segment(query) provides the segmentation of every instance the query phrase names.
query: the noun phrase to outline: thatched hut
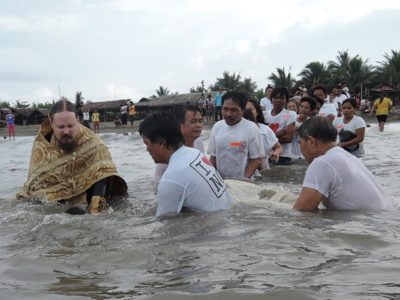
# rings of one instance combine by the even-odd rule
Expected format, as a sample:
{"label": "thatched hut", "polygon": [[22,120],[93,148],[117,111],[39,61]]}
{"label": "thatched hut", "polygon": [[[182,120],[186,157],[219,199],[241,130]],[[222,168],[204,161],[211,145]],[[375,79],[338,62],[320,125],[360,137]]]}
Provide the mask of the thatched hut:
{"label": "thatched hut", "polygon": [[127,104],[132,100],[130,99],[123,99],[119,100],[114,100],[99,102],[92,102],[88,103],[83,107],[88,107],[91,113],[95,110],[97,110],[100,114],[100,120],[106,122],[113,121],[116,114],[120,112],[120,108],[122,103],[127,103]]}
{"label": "thatched hut", "polygon": [[380,95],[382,93],[391,99],[394,105],[398,104],[400,100],[400,88],[397,88],[387,84],[384,84],[369,90],[368,93],[370,100],[372,101],[378,98]]}
{"label": "thatched hut", "polygon": [[136,108],[139,118],[143,118],[149,113],[157,111],[166,111],[173,112],[183,106],[189,104],[193,105],[198,103],[202,93],[190,93],[188,94],[180,94],[164,95],[154,99],[142,98],[139,102],[135,104]]}

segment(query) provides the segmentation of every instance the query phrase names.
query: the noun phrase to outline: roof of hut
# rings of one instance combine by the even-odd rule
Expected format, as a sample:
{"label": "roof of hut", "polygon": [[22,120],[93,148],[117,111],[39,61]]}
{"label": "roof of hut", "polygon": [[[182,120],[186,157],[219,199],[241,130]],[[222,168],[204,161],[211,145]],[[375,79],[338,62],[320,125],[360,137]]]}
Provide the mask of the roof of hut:
{"label": "roof of hut", "polygon": [[127,103],[131,101],[131,99],[123,99],[119,100],[114,100],[98,102],[91,102],[86,104],[85,106],[92,110],[97,109],[95,110],[110,109],[118,109],[120,108],[122,103]]}
{"label": "roof of hut", "polygon": [[13,113],[24,116],[25,117],[29,117],[32,113],[34,110],[30,108],[13,108],[11,109]]}
{"label": "roof of hut", "polygon": [[136,104],[134,104],[138,107],[153,107],[166,106],[170,106],[189,103],[192,104],[196,104],[200,98],[201,94],[202,93],[189,93],[187,94],[180,94],[164,95],[154,99],[149,99],[149,101],[142,101]]}

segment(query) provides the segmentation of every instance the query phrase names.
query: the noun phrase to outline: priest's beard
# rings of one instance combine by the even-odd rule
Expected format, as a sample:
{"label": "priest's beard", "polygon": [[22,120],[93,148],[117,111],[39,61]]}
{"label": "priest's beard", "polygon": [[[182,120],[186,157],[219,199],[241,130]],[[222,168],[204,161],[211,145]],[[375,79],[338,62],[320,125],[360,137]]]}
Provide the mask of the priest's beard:
{"label": "priest's beard", "polygon": [[70,135],[64,135],[59,139],[57,139],[57,141],[60,147],[63,151],[63,152],[68,154],[73,152],[75,151],[77,147],[77,143],[75,139]]}

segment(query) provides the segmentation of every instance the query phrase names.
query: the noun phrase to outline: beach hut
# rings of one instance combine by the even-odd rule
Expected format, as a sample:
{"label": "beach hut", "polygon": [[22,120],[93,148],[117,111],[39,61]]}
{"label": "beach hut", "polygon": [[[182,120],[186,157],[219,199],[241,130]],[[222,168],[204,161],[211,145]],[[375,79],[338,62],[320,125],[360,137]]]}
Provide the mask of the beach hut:
{"label": "beach hut", "polygon": [[391,99],[394,105],[398,104],[400,100],[400,88],[397,88],[387,84],[383,84],[385,85],[381,85],[369,90],[368,93],[370,100],[372,101],[378,98],[380,95],[382,93]]}
{"label": "beach hut", "polygon": [[137,112],[140,118],[144,118],[148,114],[157,111],[166,111],[173,112],[177,109],[185,105],[190,104],[194,105],[197,104],[201,96],[201,93],[190,93],[186,94],[178,94],[164,95],[154,99],[148,98],[142,98],[139,102],[135,104]]}
{"label": "beach hut", "polygon": [[94,110],[96,110],[100,113],[100,117],[101,121],[109,122],[114,120],[115,115],[120,112],[120,108],[122,103],[127,103],[127,104],[132,100],[130,99],[122,99],[118,100],[114,100],[98,102],[90,102],[85,105],[85,107],[88,107],[91,114]]}
{"label": "beach hut", "polygon": [[15,120],[15,124],[20,125],[26,125],[35,124],[31,116],[33,109],[29,108],[11,108],[12,113],[14,114]]}

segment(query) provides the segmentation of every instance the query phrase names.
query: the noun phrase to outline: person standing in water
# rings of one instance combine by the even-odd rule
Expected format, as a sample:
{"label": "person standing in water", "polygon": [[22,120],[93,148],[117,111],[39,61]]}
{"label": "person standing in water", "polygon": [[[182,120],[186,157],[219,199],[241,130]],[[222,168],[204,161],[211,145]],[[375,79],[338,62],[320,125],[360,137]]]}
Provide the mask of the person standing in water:
{"label": "person standing in water", "polygon": [[357,102],[353,99],[349,98],[342,102],[342,116],[336,118],[333,122],[333,126],[337,129],[340,143],[337,145],[357,157],[361,157],[365,154],[364,150],[363,143],[365,132],[366,125],[364,119],[360,117],[355,115],[355,113],[357,106]]}
{"label": "person standing in water", "polygon": [[383,132],[386,121],[392,106],[392,101],[388,98],[381,94],[379,99],[376,99],[374,103],[373,108],[371,112],[371,115],[375,113],[377,119],[379,123],[379,128],[380,132]]}
{"label": "person standing in water", "polygon": [[6,115],[6,121],[8,133],[9,140],[11,140],[12,137],[15,142],[15,119],[14,115],[10,112],[10,113]]}

